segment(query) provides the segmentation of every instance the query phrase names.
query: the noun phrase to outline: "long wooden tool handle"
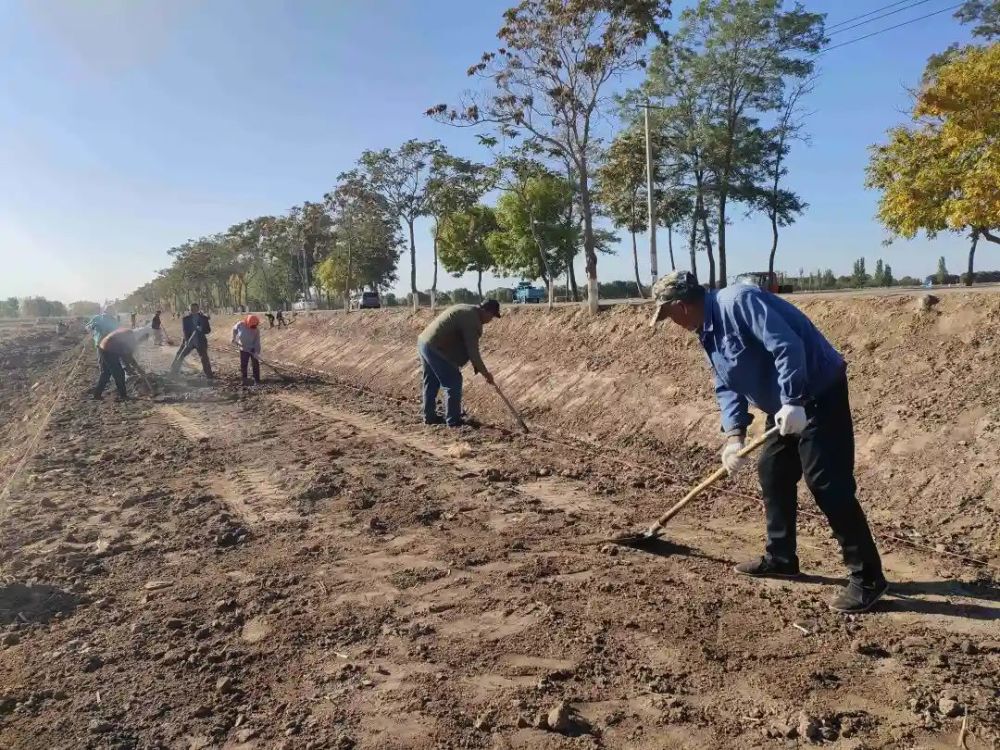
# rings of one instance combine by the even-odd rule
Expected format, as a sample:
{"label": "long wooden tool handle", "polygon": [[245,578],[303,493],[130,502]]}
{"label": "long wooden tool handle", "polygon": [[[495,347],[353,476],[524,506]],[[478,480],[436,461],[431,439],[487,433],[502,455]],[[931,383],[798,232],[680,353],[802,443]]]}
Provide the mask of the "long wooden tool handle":
{"label": "long wooden tool handle", "polygon": [[[654,534],[696,497],[705,490],[727,475],[726,467],[721,467],[695,487],[681,500],[662,515],[650,528],[648,533]],[[776,425],[765,432],[738,452],[738,456],[743,457],[753,452],[763,445],[769,438],[778,433],[779,429]]]}
{"label": "long wooden tool handle", "polygon": [[522,417],[497,384],[494,382],[492,385],[522,430],[527,434],[529,430]]}

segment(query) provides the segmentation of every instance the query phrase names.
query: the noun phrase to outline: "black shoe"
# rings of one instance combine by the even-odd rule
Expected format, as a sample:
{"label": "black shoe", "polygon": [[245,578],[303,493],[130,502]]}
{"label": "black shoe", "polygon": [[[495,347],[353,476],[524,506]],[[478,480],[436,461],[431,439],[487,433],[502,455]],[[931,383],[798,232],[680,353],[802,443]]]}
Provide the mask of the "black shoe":
{"label": "black shoe", "polygon": [[439,415],[436,415],[432,418],[424,418],[424,425],[440,425],[445,424],[445,419]]}
{"label": "black shoe", "polygon": [[752,577],[762,577],[791,579],[801,577],[798,562],[790,563],[779,563],[764,556],[736,565],[733,570],[739,574]]}
{"label": "black shoe", "polygon": [[866,612],[871,609],[888,590],[889,586],[885,579],[872,583],[863,583],[852,580],[847,585],[830,603],[830,608],[834,611],[845,614],[853,614]]}
{"label": "black shoe", "polygon": [[445,422],[449,428],[475,427],[479,424],[467,419],[461,419],[454,422]]}

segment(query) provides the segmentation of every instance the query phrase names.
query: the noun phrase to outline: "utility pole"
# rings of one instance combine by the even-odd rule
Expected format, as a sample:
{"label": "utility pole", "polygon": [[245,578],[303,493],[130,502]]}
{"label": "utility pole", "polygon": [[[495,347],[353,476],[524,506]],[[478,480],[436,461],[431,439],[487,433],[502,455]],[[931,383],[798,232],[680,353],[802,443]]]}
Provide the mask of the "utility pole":
{"label": "utility pole", "polygon": [[652,161],[652,147],[650,133],[649,114],[651,106],[648,100],[643,107],[644,115],[645,144],[646,156],[647,196],[650,265],[652,284],[658,279],[658,271],[656,241],[656,234],[657,224],[655,220],[656,215]]}

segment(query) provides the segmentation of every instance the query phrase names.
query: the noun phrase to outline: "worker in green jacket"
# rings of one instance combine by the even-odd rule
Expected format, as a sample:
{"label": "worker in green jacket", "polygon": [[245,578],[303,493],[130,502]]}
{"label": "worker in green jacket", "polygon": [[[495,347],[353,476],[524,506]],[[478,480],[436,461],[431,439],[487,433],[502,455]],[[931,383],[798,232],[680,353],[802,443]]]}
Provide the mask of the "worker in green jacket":
{"label": "worker in green jacket", "polygon": [[[450,306],[440,314],[423,330],[418,339],[418,352],[422,367],[424,422],[428,424],[447,424],[450,428],[463,426],[461,399],[462,395],[462,366],[471,361],[474,371],[479,374],[489,383],[493,384],[493,377],[482,360],[479,349],[479,341],[485,324],[500,316],[499,302],[488,299],[479,306],[463,304]],[[445,392],[445,418],[439,415],[436,408],[437,394],[442,388]]]}

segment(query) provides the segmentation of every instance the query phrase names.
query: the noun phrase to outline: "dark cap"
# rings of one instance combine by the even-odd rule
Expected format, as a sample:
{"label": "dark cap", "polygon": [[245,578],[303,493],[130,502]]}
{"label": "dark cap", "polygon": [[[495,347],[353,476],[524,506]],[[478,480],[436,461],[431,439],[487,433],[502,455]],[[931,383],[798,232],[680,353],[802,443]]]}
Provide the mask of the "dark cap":
{"label": "dark cap", "polygon": [[480,308],[492,314],[496,318],[501,318],[500,309],[500,305],[498,301],[494,299],[489,299],[480,304]]}

